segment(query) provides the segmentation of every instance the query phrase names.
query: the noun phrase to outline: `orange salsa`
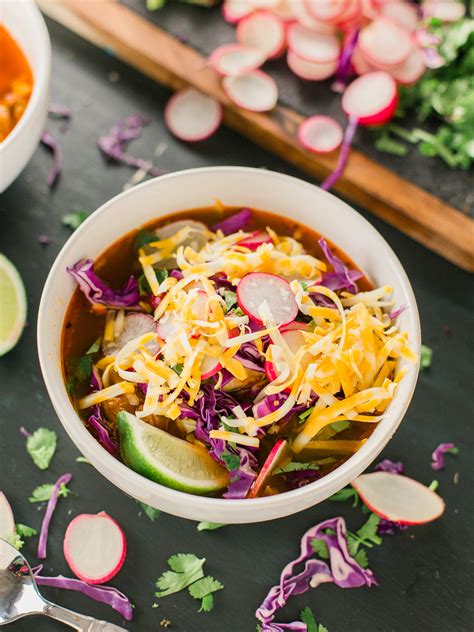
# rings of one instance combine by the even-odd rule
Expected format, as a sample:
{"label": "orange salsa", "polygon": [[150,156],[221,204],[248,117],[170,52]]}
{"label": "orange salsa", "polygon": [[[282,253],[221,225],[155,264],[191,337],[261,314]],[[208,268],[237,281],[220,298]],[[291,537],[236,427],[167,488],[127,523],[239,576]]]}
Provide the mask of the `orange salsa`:
{"label": "orange salsa", "polygon": [[4,140],[13,129],[21,117],[26,108],[32,92],[33,84],[33,75],[29,64],[22,50],[3,25],[0,24],[0,143]]}

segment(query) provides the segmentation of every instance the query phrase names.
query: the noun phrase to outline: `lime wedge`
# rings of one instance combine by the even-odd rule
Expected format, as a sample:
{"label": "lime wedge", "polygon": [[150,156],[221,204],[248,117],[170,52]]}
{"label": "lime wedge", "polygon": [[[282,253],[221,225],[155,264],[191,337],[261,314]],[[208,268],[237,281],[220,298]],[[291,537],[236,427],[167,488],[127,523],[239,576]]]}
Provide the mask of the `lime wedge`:
{"label": "lime wedge", "polygon": [[117,416],[118,429],[120,437],[122,457],[127,465],[133,470],[154,481],[177,490],[200,495],[213,493],[223,489],[228,485],[228,472],[211,458],[204,448],[175,437],[168,433],[146,423],[128,412],[122,411]]}
{"label": "lime wedge", "polygon": [[21,335],[25,326],[27,306],[24,286],[21,278],[17,270],[14,266],[4,255],[0,254],[0,356],[4,355],[15,346]]}

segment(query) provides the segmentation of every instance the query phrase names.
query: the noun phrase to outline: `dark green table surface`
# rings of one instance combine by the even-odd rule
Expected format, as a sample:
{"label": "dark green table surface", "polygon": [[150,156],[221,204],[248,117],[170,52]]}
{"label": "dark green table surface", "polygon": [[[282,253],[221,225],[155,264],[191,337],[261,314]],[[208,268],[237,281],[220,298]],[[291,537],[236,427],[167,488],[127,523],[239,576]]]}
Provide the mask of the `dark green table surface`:
{"label": "dark green table surface", "polygon": [[[45,573],[71,575],[61,553],[65,525],[78,513],[105,510],[118,520],[127,534],[129,549],[125,566],[113,582],[136,604],[135,621],[127,626],[130,630],[156,632],[162,618],[172,619],[174,631],[251,632],[255,629],[254,612],[285,564],[297,554],[300,537],[307,528],[328,517],[344,514],[352,530],[364,522],[359,511],[330,501],[292,517],[270,523],[229,527],[213,532],[197,532],[194,523],[163,514],[152,524],[134,501],[117,490],[89,465],[75,463],[77,452],[55,416],[42,381],[37,359],[35,325],[41,290],[53,260],[70,234],[60,221],[64,214],[75,208],[94,209],[120,191],[132,173],[125,167],[105,164],[96,146],[96,139],[118,119],[138,110],[152,119],[145,135],[133,144],[135,154],[148,158],[160,141],[169,147],[157,164],[170,171],[204,165],[236,164],[263,167],[298,175],[297,171],[224,128],[204,146],[188,147],[172,139],[162,124],[162,110],[169,93],[56,25],[49,23],[54,48],[52,99],[76,110],[69,131],[61,132],[61,123],[50,121],[47,128],[61,140],[64,152],[64,172],[53,192],[44,184],[50,165],[50,154],[41,146],[21,176],[1,197],[0,249],[18,266],[28,291],[28,326],[18,346],[0,361],[0,486],[12,503],[17,521],[39,528],[44,508],[27,502],[34,486],[55,480],[62,472],[72,472],[74,495],[60,501],[51,526]],[[328,584],[291,600],[278,620],[294,621],[302,607],[310,604],[317,618],[333,632],[467,632],[473,629],[472,582],[472,487],[472,284],[469,276],[385,224],[367,216],[397,252],[413,284],[421,314],[424,342],[434,348],[433,367],[421,375],[414,399],[404,422],[383,456],[405,461],[407,473],[428,484],[435,476],[430,467],[430,453],[440,441],[453,441],[462,447],[458,457],[450,457],[445,471],[435,475],[447,504],[445,515],[437,522],[385,539],[383,545],[369,553],[370,564],[379,582],[379,588],[344,591]],[[153,609],[155,579],[165,569],[167,557],[176,552],[191,552],[207,558],[207,571],[225,584],[225,590],[216,595],[214,612],[197,615],[197,603],[184,593],[161,600],[159,609]],[[51,466],[45,473],[35,468],[26,452],[19,425],[32,430],[42,425],[57,430],[60,445]],[[73,592],[45,589],[45,595],[65,606],[122,624],[116,612]],[[34,630],[54,632],[65,628],[44,619],[30,619],[11,625],[12,632]],[[25,554],[35,563],[36,539],[24,545]],[[47,234],[52,241],[47,247],[38,244],[38,234]]]}

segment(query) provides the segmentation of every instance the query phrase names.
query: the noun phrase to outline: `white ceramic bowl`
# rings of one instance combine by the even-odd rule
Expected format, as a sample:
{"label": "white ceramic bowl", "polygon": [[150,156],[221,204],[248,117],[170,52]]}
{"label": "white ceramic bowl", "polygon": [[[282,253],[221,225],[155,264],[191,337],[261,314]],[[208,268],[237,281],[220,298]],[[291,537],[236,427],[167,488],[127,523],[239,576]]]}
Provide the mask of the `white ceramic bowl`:
{"label": "white ceramic bowl", "polygon": [[9,185],[22,171],[30,159],[38,143],[45,124],[49,102],[49,88],[51,69],[51,44],[45,23],[36,5],[33,0],[1,0],[0,21],[20,46],[28,61],[32,70],[34,79],[33,91],[26,109],[18,123],[4,141],[0,143],[0,192],[4,191]]}
{"label": "white ceramic bowl", "polygon": [[211,167],[178,172],[149,181],[118,195],[92,214],[70,238],[58,256],[47,279],[40,304],[38,326],[38,346],[40,362],[45,382],[55,409],[65,429],[81,452],[112,483],[135,498],[172,514],[191,519],[227,523],[259,522],[292,514],[320,502],[347,484],[368,467],[391,438],[405,414],[416,384],[417,366],[404,378],[384,417],[363,447],[345,463],[327,476],[300,489],[278,495],[252,500],[227,500],[189,495],[157,484],[136,473],[107,453],[84,427],[68,398],[62,375],[60,357],[61,332],[67,306],[76,286],[65,268],[83,257],[95,258],[120,237],[150,220],[179,210],[212,205],[217,197],[227,205],[255,207],[298,220],[326,236],[345,251],[378,284],[393,285],[395,303],[409,307],[400,318],[400,327],[408,332],[412,347],[418,351],[420,347],[420,329],[416,301],[408,279],[398,259],[383,238],[364,218],[342,201],[317,187],[296,178],[264,170],[238,167]]}

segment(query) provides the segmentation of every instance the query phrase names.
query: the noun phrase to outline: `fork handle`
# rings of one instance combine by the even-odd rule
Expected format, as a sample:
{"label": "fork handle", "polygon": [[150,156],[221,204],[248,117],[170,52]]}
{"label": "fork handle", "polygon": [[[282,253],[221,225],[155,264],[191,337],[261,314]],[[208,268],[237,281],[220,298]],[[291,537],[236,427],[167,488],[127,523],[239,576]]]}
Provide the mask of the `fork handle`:
{"label": "fork handle", "polygon": [[51,618],[66,624],[80,632],[128,632],[123,628],[101,620],[98,620],[88,616],[79,614],[57,605],[48,602],[43,611],[43,614]]}

